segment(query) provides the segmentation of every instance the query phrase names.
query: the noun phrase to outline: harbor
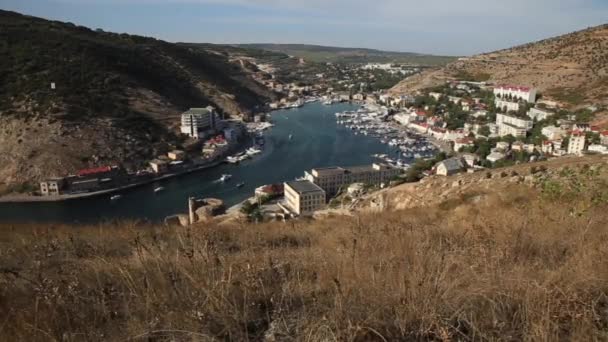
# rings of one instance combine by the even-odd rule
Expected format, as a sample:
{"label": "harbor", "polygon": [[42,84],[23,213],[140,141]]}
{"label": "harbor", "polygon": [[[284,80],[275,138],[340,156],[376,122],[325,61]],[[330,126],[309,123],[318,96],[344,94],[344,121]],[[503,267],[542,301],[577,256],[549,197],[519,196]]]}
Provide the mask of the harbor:
{"label": "harbor", "polygon": [[427,137],[405,129],[390,120],[386,108],[375,106],[365,106],[356,110],[335,113],[337,123],[352,131],[356,135],[361,135],[375,139],[388,146],[395,153],[381,154],[374,154],[373,157],[387,163],[393,166],[408,169],[412,162],[418,159],[423,159],[432,158],[440,149]]}
{"label": "harbor", "polygon": [[[160,222],[167,216],[184,211],[187,199],[191,197],[210,197],[222,199],[228,207],[239,203],[252,196],[256,188],[267,184],[280,183],[302,176],[303,171],[316,167],[341,165],[348,166],[369,164],[378,161],[372,156],[384,154],[395,157],[398,151],[395,147],[384,144],[375,137],[358,134],[343,125],[337,123],[335,113],[359,110],[360,106],[346,103],[327,105],[315,101],[298,108],[273,111],[271,121],[274,126],[263,129],[264,146],[248,150],[256,157],[247,158],[236,164],[224,163],[212,168],[169,179],[157,181],[118,193],[121,197],[115,201],[106,196],[63,202],[37,203],[0,203],[0,217],[5,222],[46,222],[69,223],[77,222],[92,223],[110,220],[138,219]],[[217,182],[225,174],[232,175],[231,179],[224,182]]]}

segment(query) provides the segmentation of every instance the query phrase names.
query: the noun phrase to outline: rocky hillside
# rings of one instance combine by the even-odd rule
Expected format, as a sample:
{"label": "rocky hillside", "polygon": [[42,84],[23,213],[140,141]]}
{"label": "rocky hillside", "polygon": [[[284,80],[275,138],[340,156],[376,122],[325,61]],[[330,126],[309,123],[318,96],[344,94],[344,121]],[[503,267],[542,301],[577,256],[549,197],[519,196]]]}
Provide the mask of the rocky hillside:
{"label": "rocky hillside", "polygon": [[[212,222],[190,227],[152,227],[144,223],[99,224],[93,227],[19,226],[0,224],[0,322],[0,339],[8,341],[70,340],[233,341],[606,341],[608,335],[608,169],[605,158],[569,158],[469,175],[430,179],[406,195],[403,186],[385,191],[387,206],[378,211],[358,211],[349,216],[334,216],[323,219],[253,224],[242,222],[218,225]],[[419,202],[407,202],[415,194]]]}
{"label": "rocky hillside", "polygon": [[250,111],[276,95],[249,78],[249,72],[224,54],[192,49],[185,46],[133,35],[109,33],[72,24],[45,20],[0,10],[0,165],[0,182],[5,185],[34,180],[47,176],[64,174],[83,167],[104,164],[122,163],[132,167],[180,142],[174,133],[179,114],[190,107],[213,105],[226,114],[235,115]]}
{"label": "rocky hillside", "polygon": [[574,106],[590,103],[601,103],[608,104],[608,99],[605,94],[608,90],[608,25],[604,25],[553,38],[508,49],[460,59],[440,69],[430,70],[407,79],[391,90],[396,93],[413,91],[437,85],[454,78],[533,86],[539,88],[544,96]]}
{"label": "rocky hillside", "polygon": [[519,186],[529,189],[534,192],[538,190],[543,191],[555,184],[570,184],[568,182],[581,183],[577,176],[590,170],[600,176],[594,180],[601,184],[608,184],[608,156],[590,156],[585,158],[575,157],[566,157],[533,164],[523,164],[501,169],[490,169],[472,174],[461,174],[450,177],[432,176],[424,179],[418,183],[408,183],[371,194],[360,203],[358,210],[379,212],[417,208],[448,203],[454,203],[461,205],[480,203],[490,196],[499,197],[503,194],[509,195],[511,188]]}

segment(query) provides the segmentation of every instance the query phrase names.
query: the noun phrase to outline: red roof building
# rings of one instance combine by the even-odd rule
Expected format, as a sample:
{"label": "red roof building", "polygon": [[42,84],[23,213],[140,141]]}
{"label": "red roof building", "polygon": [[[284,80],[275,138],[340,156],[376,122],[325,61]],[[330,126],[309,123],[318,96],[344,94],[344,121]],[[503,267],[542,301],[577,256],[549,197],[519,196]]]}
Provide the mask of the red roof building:
{"label": "red roof building", "polygon": [[103,167],[94,168],[88,169],[84,169],[77,172],[77,175],[81,177],[85,176],[89,176],[98,174],[110,172],[113,168],[109,166],[105,166]]}

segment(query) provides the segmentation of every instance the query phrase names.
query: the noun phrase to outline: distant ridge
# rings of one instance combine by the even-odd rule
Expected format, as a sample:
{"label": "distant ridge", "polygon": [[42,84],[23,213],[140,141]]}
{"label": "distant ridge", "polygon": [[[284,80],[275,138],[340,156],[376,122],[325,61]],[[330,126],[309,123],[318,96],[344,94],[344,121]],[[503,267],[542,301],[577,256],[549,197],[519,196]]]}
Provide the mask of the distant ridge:
{"label": "distant ridge", "polygon": [[386,63],[395,62],[434,66],[443,65],[451,61],[455,60],[455,57],[443,56],[438,56],[408,52],[383,51],[375,49],[344,47],[335,47],[318,45],[300,44],[284,44],[262,43],[257,43],[253,44],[236,44],[235,46],[246,48],[254,48],[283,53],[317,62],[334,62],[357,63],[373,62]]}

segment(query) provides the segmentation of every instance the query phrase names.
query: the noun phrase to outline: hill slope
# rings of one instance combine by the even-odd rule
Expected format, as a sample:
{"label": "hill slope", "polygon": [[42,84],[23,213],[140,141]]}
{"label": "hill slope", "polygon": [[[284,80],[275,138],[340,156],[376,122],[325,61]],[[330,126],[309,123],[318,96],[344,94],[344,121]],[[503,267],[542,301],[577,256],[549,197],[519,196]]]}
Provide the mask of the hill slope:
{"label": "hill slope", "polygon": [[317,62],[368,63],[366,62],[389,63],[393,62],[432,66],[441,65],[454,60],[454,57],[427,55],[414,53],[382,51],[378,50],[361,48],[347,48],[300,44],[239,44],[238,47],[260,49],[284,53],[289,55],[303,58]]}
{"label": "hill slope", "polygon": [[[171,126],[178,122],[177,114],[190,107],[212,105],[229,114],[238,114],[252,109],[275,95],[248,77],[248,72],[222,54],[203,51],[144,37],[95,31],[68,23],[45,20],[0,10],[0,128],[0,182],[13,183],[66,172],[89,165],[115,163],[136,164],[180,142]],[[51,89],[52,82],[56,84],[56,89]]]}
{"label": "hill slope", "polygon": [[[497,170],[510,176],[482,181],[479,186],[430,203],[424,200],[406,210],[386,210],[376,213],[357,213],[352,217],[335,217],[314,221],[303,220],[280,223],[218,225],[211,223],[186,229],[125,223],[92,227],[0,226],[0,322],[0,338],[9,341],[33,340],[320,341],[599,341],[608,339],[608,172],[605,158],[574,159],[566,170],[562,161]],[[547,166],[533,178],[542,181],[536,187],[508,182],[514,170],[522,175],[533,166]],[[480,176],[476,174],[431,180],[439,190],[451,189],[455,179]],[[500,182],[500,192],[493,187],[493,182]]]}
{"label": "hill slope", "polygon": [[430,70],[405,80],[394,88],[393,92],[408,92],[440,84],[448,79],[459,78],[487,81],[498,83],[510,83],[537,87],[547,96],[574,106],[592,102],[608,103],[608,99],[605,94],[608,90],[608,24],[513,48],[460,59],[440,69]]}

